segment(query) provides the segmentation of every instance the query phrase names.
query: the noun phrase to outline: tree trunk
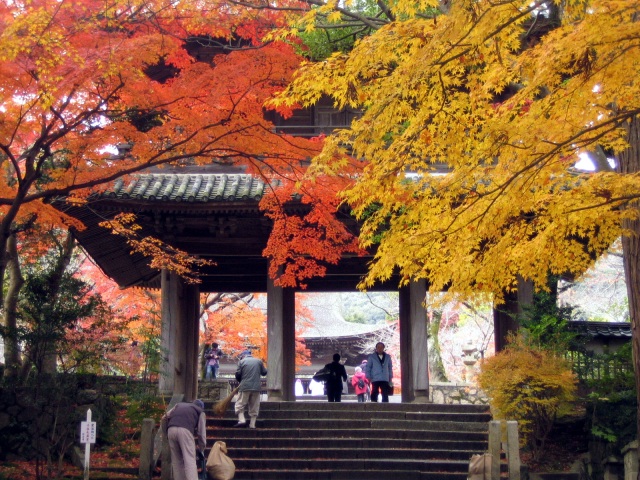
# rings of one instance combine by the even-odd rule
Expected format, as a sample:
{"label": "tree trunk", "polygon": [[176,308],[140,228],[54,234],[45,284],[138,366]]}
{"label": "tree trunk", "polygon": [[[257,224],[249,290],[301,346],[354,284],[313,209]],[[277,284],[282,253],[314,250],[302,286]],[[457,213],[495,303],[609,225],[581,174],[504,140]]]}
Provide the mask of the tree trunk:
{"label": "tree trunk", "polygon": [[[66,271],[71,259],[75,245],[75,241],[70,232],[68,232],[62,243],[59,247],[60,251],[57,261],[50,277],[51,293],[53,299],[59,296],[61,286],[63,277]],[[40,373],[55,373],[57,365],[58,346],[53,342],[47,342],[43,347],[43,355]]]}
{"label": "tree trunk", "polygon": [[6,247],[6,265],[9,282],[4,301],[4,326],[6,330],[6,334],[4,337],[5,359],[5,369],[4,374],[5,378],[15,378],[19,374],[21,363],[20,353],[17,335],[17,310],[18,296],[21,288],[24,283],[24,278],[22,277],[17,248],[17,241],[14,233],[7,238]]}
{"label": "tree trunk", "polygon": [[429,379],[434,382],[447,382],[448,380],[442,359],[439,341],[439,332],[442,316],[442,310],[435,310],[432,315],[431,320],[428,326],[429,337],[428,338],[428,353]]}
{"label": "tree trunk", "polygon": [[[623,227],[625,231],[622,240],[624,259],[625,276],[627,288],[632,335],[632,345],[637,404],[637,438],[640,438],[640,298],[640,220],[637,215],[633,219],[623,221]],[[629,147],[619,158],[617,169],[620,173],[629,174],[640,172],[640,120],[635,116],[626,126],[627,130]],[[640,207],[638,201],[629,206],[635,208]],[[640,460],[640,445],[637,452]],[[640,472],[637,479],[640,480]]]}
{"label": "tree trunk", "polygon": [[[16,335],[17,321],[17,302],[19,292],[24,282],[21,271],[17,249],[16,231],[12,229],[14,221],[18,214],[22,202],[34,179],[30,181],[24,181],[19,189],[14,202],[0,219],[0,319],[8,330],[3,337],[5,348],[5,377],[15,376],[19,374],[21,362],[18,340]],[[3,287],[7,278],[9,284],[6,293]]]}
{"label": "tree trunk", "polygon": [[[34,177],[28,180],[24,177],[22,184],[18,190],[13,203],[4,213],[0,220],[0,286],[4,284],[5,277],[7,268],[12,268],[8,265],[11,262],[9,241],[11,241],[11,237],[15,235],[14,223],[26,194],[32,183],[37,179]],[[4,291],[0,287],[0,308],[3,308],[5,304]]]}

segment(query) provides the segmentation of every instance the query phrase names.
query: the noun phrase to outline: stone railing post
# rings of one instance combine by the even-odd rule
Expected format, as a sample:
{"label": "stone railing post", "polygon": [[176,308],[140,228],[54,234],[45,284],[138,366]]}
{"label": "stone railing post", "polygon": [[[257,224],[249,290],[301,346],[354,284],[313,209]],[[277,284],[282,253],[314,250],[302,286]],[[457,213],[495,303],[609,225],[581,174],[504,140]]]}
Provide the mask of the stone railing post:
{"label": "stone railing post", "polygon": [[638,441],[636,440],[626,445],[622,450],[622,454],[624,459],[624,480],[636,480],[638,476],[638,456],[637,452],[638,446]]}
{"label": "stone railing post", "polygon": [[[153,437],[152,448],[151,471],[156,467],[158,460],[160,460],[162,468],[161,471],[161,480],[172,480],[171,460],[169,444],[166,438],[166,419],[164,416],[160,422],[160,427]],[[166,410],[168,411],[184,399],[184,394],[174,394]]]}
{"label": "stone railing post", "polygon": [[[489,422],[489,452],[492,456],[491,471],[491,480],[500,480],[501,456],[503,450],[505,450],[508,469],[508,478],[511,480],[521,480],[521,464],[519,450],[518,428],[517,421],[505,421],[495,420]],[[506,440],[503,447],[503,424],[506,424]]]}
{"label": "stone railing post", "polygon": [[166,438],[164,431],[167,431],[162,427],[163,432],[162,437],[161,453],[160,457],[161,463],[161,480],[173,480],[171,461],[171,455],[169,443]]}
{"label": "stone railing post", "polygon": [[603,460],[602,464],[604,472],[604,480],[622,480],[623,476],[623,461],[618,456],[612,455]]}
{"label": "stone railing post", "polygon": [[491,469],[491,480],[500,480],[501,451],[501,421],[489,421],[489,452],[492,456]]}
{"label": "stone railing post", "polygon": [[507,429],[507,450],[506,448],[509,474],[509,480],[520,480],[521,476],[520,473],[521,465],[519,451],[519,443],[518,426],[517,421],[506,421]]}
{"label": "stone railing post", "polygon": [[154,448],[155,422],[153,419],[145,418],[142,423],[140,456],[139,469],[139,480],[150,480],[152,475],[153,450]]}

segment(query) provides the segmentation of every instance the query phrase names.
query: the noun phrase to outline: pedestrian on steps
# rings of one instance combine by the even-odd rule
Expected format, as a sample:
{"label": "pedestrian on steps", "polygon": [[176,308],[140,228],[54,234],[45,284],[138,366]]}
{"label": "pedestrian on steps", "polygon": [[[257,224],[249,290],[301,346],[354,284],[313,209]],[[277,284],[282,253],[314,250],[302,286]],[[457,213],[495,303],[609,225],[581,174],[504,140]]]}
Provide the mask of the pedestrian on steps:
{"label": "pedestrian on steps", "polygon": [[365,396],[368,392],[370,383],[365,374],[359,366],[355,368],[355,372],[351,379],[351,383],[355,390],[359,404],[365,402]]}
{"label": "pedestrian on steps", "polygon": [[383,342],[378,342],[375,348],[375,352],[369,355],[365,371],[366,377],[371,381],[371,402],[377,402],[379,391],[382,397],[382,402],[387,403],[389,402],[390,385],[393,378],[393,370],[391,357],[385,351],[385,346]]}
{"label": "pedestrian on steps", "polygon": [[[166,413],[163,419],[166,423],[166,432],[171,454],[171,460],[173,480],[198,480],[198,474],[196,456],[203,458],[206,445],[206,417],[202,400],[196,399],[192,403],[186,402],[177,403],[173,408]],[[198,452],[196,454],[196,441]],[[194,441],[194,434],[197,440]]]}
{"label": "pedestrian on steps", "polygon": [[238,397],[235,404],[235,412],[238,417],[238,423],[233,426],[239,428],[247,427],[245,412],[247,406],[250,419],[248,426],[250,429],[256,428],[256,422],[259,411],[261,388],[261,376],[267,376],[267,370],[262,361],[258,358],[254,358],[250,350],[246,350],[241,354],[235,375],[236,379],[239,383]]}
{"label": "pedestrian on steps", "polygon": [[333,356],[333,362],[325,365],[325,368],[330,371],[330,377],[325,383],[327,396],[329,402],[341,402],[341,396],[343,389],[343,381],[346,381],[348,377],[344,365],[340,363],[341,356],[337,352]]}
{"label": "pedestrian on steps", "polygon": [[219,361],[222,356],[222,352],[217,343],[212,343],[210,347],[206,348],[204,355],[206,362],[206,370],[205,379],[210,380],[218,378]]}

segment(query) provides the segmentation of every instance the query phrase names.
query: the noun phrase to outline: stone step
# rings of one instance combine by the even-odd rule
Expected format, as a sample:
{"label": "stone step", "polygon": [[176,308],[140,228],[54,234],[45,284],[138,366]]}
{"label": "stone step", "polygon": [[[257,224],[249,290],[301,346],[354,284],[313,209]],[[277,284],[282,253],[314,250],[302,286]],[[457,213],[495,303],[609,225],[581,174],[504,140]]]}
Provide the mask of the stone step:
{"label": "stone step", "polygon": [[[319,438],[315,436],[311,438],[284,438],[260,436],[256,438],[230,438],[227,442],[228,448],[241,449],[252,449],[263,448],[265,444],[271,448],[294,449],[343,449],[351,452],[362,450],[384,449],[393,450],[398,449],[427,450],[465,451],[471,451],[475,453],[486,448],[486,439],[472,440],[468,439],[454,440],[445,440],[441,438],[424,440],[377,438]],[[213,444],[213,440],[207,443]]]}
{"label": "stone step", "polygon": [[398,471],[394,470],[388,471],[380,470],[373,472],[369,476],[361,470],[345,470],[335,469],[325,470],[311,469],[301,470],[283,469],[267,471],[263,470],[253,470],[248,469],[237,472],[233,480],[467,480],[468,473],[448,472],[425,472],[405,470],[399,475]]}
{"label": "stone step", "polygon": [[581,473],[565,472],[551,472],[547,473],[530,473],[529,476],[530,480],[580,480],[581,476]]}
{"label": "stone step", "polygon": [[[315,410],[354,411],[362,412],[375,411],[425,412],[438,412],[489,413],[489,407],[486,405],[477,405],[457,404],[453,405],[422,403],[379,403],[366,402],[362,403],[354,402],[340,402],[338,403],[323,401],[270,402],[266,401],[261,402],[260,411],[273,410],[284,410],[288,411],[299,410]],[[205,408],[211,408],[215,402],[205,402]],[[230,411],[233,407],[233,403],[229,407]]]}
{"label": "stone step", "polygon": [[488,433],[484,431],[475,431],[467,432],[439,430],[401,429],[388,429],[381,431],[374,429],[355,429],[351,428],[341,429],[324,428],[320,429],[307,429],[293,428],[289,429],[277,428],[261,428],[260,420],[258,420],[256,429],[238,428],[218,428],[208,429],[207,435],[212,441],[219,440],[227,440],[239,438],[259,439],[264,438],[310,439],[354,438],[358,440],[373,439],[391,440],[395,439],[402,440],[429,440],[452,441],[458,440],[487,442]]}
{"label": "stone step", "polygon": [[207,422],[208,446],[219,440],[226,441],[229,455],[236,464],[236,479],[285,480],[462,480],[467,478],[469,461],[472,455],[486,451],[488,439],[488,423],[491,418],[487,406],[345,402],[261,402],[256,429],[233,428],[237,421],[232,404],[222,417],[209,416]]}
{"label": "stone step", "polygon": [[[484,422],[449,421],[413,420],[343,419],[294,419],[288,418],[280,419],[258,418],[256,425],[259,429],[271,428],[294,429],[313,429],[364,430],[368,429],[381,430],[392,430],[403,429],[440,431],[445,430],[464,432],[480,431],[485,432],[488,428],[488,424]],[[236,418],[208,423],[208,427],[231,427],[237,422]]]}
{"label": "stone step", "polygon": [[[370,411],[360,412],[352,410],[338,410],[334,411],[309,409],[305,410],[260,410],[259,419],[273,419],[302,420],[310,419],[315,420],[327,420],[331,421],[338,420],[358,420],[362,421],[377,420],[400,420],[423,421],[452,422],[480,422],[485,423],[489,421],[491,417],[490,413],[480,412],[414,412],[390,411]],[[232,410],[228,410],[222,418],[235,420],[236,416]]]}
{"label": "stone step", "polygon": [[437,472],[460,472],[468,470],[468,461],[429,459],[391,459],[387,458],[361,459],[346,459],[324,458],[302,459],[276,458],[254,458],[248,459],[233,459],[237,469],[242,470],[246,469],[253,470],[273,470],[280,469],[284,466],[292,470],[302,470],[309,468],[320,470],[343,470],[347,469],[374,472],[380,470],[394,470],[400,474],[406,470]]}
{"label": "stone step", "polygon": [[471,450],[457,449],[450,450],[442,448],[428,449],[394,448],[383,447],[377,448],[350,448],[346,447],[320,448],[307,448],[303,447],[287,448],[276,445],[272,447],[248,448],[241,448],[227,444],[229,455],[236,460],[249,459],[253,460],[264,459],[279,459],[307,461],[312,458],[316,462],[321,459],[360,461],[369,461],[373,459],[398,460],[435,459],[451,461],[458,460],[467,463],[475,451]]}

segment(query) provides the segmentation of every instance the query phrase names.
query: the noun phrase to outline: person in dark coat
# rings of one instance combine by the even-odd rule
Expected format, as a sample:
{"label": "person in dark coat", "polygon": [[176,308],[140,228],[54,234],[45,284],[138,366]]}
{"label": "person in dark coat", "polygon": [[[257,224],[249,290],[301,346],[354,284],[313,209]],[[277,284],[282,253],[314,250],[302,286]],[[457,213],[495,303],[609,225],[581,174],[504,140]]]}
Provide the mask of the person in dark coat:
{"label": "person in dark coat", "polygon": [[326,381],[326,390],[329,403],[330,402],[341,402],[341,396],[343,388],[343,382],[348,379],[345,367],[340,362],[341,357],[337,352],[333,356],[333,362],[325,365],[325,366],[331,373],[330,379]]}
{"label": "person in dark coat", "polygon": [[204,403],[197,398],[193,403],[183,402],[177,403],[165,416],[168,440],[171,453],[171,463],[174,480],[194,480],[198,478],[196,458],[196,446],[194,440],[195,434],[200,457],[203,456],[206,445],[206,416],[204,412]]}

